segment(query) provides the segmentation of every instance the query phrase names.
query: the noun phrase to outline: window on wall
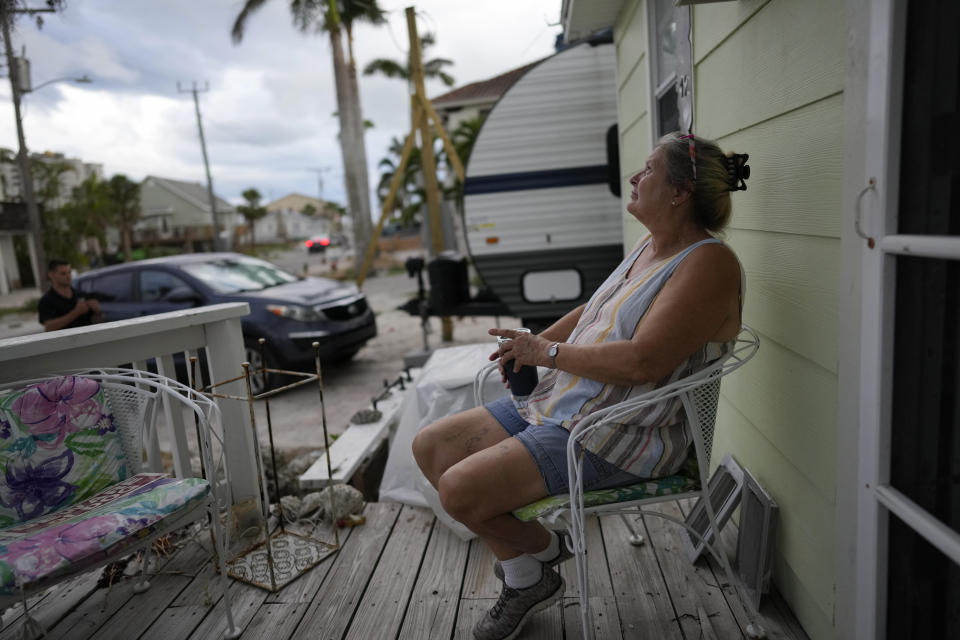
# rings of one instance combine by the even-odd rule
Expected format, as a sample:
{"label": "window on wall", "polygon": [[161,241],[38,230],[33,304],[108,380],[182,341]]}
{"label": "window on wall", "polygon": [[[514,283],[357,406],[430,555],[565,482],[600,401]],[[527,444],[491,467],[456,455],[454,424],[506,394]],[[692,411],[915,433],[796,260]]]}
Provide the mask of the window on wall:
{"label": "window on wall", "polygon": [[651,48],[653,103],[654,122],[656,137],[680,129],[677,97],[677,51],[678,33],[673,0],[655,0],[648,5],[652,14],[649,21],[652,31],[650,35]]}

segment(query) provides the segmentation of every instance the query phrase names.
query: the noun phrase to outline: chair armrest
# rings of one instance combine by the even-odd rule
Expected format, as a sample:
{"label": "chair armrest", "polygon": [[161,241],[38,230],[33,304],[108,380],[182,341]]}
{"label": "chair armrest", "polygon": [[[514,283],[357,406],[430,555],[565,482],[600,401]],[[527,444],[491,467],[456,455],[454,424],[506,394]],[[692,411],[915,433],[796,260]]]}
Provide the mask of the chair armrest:
{"label": "chair armrest", "polygon": [[474,384],[474,394],[475,406],[479,407],[485,404],[483,396],[484,383],[489,376],[498,366],[498,361],[493,361],[482,366],[478,371],[475,377]]}

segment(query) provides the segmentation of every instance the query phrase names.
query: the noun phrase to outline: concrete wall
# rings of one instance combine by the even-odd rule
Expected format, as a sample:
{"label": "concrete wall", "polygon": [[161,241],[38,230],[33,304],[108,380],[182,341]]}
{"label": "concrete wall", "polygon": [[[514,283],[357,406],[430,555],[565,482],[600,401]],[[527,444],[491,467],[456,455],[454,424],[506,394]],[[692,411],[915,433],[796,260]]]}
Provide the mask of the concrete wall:
{"label": "concrete wall", "polygon": [[[834,588],[835,451],[837,402],[838,281],[840,266],[840,231],[843,166],[844,5],[833,0],[744,0],[693,7],[695,133],[716,140],[725,150],[749,153],[753,174],[747,191],[733,194],[734,216],[725,238],[739,255],[747,274],[745,321],[761,333],[762,346],[755,360],[724,383],[713,461],[730,452],[759,479],[780,505],[780,519],[776,540],[774,581],[813,640],[833,638]],[[621,162],[625,199],[629,197],[628,178],[641,168],[652,148],[646,2],[639,0],[625,4],[614,29],[618,52]],[[624,244],[631,247],[644,230],[631,218],[624,218]]]}

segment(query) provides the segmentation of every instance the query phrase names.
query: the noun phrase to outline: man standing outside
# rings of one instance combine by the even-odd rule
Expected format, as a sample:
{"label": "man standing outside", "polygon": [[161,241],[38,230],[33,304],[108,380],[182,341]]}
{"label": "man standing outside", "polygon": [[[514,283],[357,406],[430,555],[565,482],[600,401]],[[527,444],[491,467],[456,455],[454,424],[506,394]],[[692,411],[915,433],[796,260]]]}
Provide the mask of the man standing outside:
{"label": "man standing outside", "polygon": [[81,293],[71,286],[72,276],[70,264],[63,260],[56,259],[49,261],[48,276],[52,286],[41,298],[38,304],[39,321],[47,332],[68,328],[86,326],[103,321],[103,314],[98,302],[94,299],[83,298]]}

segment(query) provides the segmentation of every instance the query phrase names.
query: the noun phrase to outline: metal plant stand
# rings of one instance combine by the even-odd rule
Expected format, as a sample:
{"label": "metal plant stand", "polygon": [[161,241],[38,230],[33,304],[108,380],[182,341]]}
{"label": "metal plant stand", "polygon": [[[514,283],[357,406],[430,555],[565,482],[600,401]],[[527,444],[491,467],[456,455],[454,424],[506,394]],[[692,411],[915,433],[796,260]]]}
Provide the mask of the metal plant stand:
{"label": "metal plant stand", "polygon": [[[340,548],[338,527],[333,526],[334,539],[332,543],[287,530],[279,489],[269,398],[281,392],[316,381],[318,385],[325,450],[329,451],[330,444],[326,417],[319,349],[319,343],[313,343],[315,354],[315,374],[266,368],[263,350],[265,339],[259,339],[261,353],[261,367],[251,373],[250,363],[244,362],[241,376],[209,385],[205,390],[212,397],[246,401],[248,405],[253,438],[257,445],[256,462],[262,509],[262,539],[227,562],[228,576],[275,593],[308,571]],[[273,478],[279,512],[279,527],[273,534],[269,532],[270,497],[260,452],[253,402],[263,399],[267,425]],[[293,376],[300,379],[293,383],[257,394],[252,393],[251,376],[256,373],[264,376],[269,373]],[[243,379],[248,393],[245,397],[214,393],[214,388]],[[336,513],[334,505],[334,492],[330,491],[330,514]],[[329,475],[330,459],[326,454]]]}

